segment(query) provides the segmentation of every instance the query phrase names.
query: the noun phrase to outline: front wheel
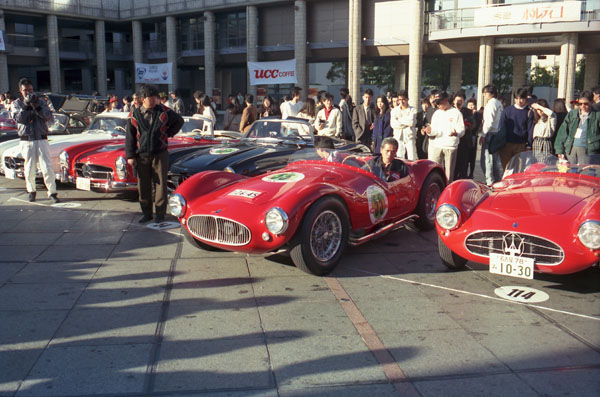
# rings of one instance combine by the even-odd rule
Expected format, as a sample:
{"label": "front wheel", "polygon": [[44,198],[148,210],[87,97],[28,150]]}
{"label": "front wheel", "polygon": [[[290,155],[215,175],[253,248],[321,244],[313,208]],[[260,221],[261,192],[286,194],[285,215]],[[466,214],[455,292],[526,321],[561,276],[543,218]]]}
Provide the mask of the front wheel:
{"label": "front wheel", "polygon": [[296,267],[308,273],[320,276],[331,272],[339,261],[347,243],[349,231],[348,213],[345,207],[338,199],[331,197],[325,197],[314,203],[307,212],[299,229],[291,245],[290,255]]}
{"label": "front wheel", "polygon": [[446,266],[450,269],[455,270],[459,270],[465,267],[466,263],[467,263],[467,259],[463,258],[451,251],[449,247],[445,244],[438,235],[438,250],[440,258],[445,266]]}
{"label": "front wheel", "polygon": [[445,186],[445,182],[441,175],[437,173],[432,173],[427,176],[421,189],[416,213],[419,217],[415,222],[415,224],[419,230],[424,231],[432,230],[435,226],[435,214],[437,202]]}

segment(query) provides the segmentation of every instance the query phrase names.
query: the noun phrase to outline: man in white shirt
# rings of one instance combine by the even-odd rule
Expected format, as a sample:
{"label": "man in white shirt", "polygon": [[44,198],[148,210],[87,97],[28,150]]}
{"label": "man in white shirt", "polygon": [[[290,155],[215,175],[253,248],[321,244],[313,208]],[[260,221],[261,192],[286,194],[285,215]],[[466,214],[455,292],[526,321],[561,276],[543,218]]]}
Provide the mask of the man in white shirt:
{"label": "man in white shirt", "polygon": [[425,128],[425,132],[431,137],[435,137],[435,144],[429,152],[431,157],[429,159],[436,162],[444,167],[448,182],[451,182],[453,179],[459,141],[465,132],[464,122],[461,112],[457,109],[451,106],[449,102],[449,95],[445,92],[441,92],[437,98],[438,104],[437,110],[433,115],[431,124]]}
{"label": "man in white shirt", "polygon": [[416,109],[408,104],[408,94],[406,90],[401,90],[394,99],[395,103],[391,113],[391,119],[390,124],[393,130],[393,136],[399,143],[399,148],[398,153],[399,157],[408,159],[412,161],[417,160],[416,137],[416,120],[417,113]]}
{"label": "man in white shirt", "polygon": [[281,104],[280,108],[283,120],[289,117],[296,117],[303,105],[301,98],[302,89],[299,87],[293,87],[290,92],[292,99]]}
{"label": "man in white shirt", "polygon": [[487,103],[484,109],[482,130],[480,139],[481,149],[480,164],[485,176],[485,183],[491,185],[495,182],[500,180],[502,175],[502,169],[500,159],[498,153],[489,153],[489,146],[492,138],[499,130],[500,120],[503,109],[501,102],[496,98],[497,94],[497,90],[494,85],[490,84],[483,87],[483,96]]}

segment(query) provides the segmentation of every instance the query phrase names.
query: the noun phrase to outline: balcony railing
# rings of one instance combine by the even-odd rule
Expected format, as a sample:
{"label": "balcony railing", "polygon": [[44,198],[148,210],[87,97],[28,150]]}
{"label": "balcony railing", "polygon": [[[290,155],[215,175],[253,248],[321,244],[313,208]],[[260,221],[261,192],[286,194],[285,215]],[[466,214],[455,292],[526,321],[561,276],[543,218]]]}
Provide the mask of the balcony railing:
{"label": "balcony railing", "polygon": [[[470,28],[475,27],[475,15],[477,11],[482,9],[482,7],[473,7],[471,8],[464,8],[435,11],[428,13],[428,32],[434,32],[448,30]],[[600,0],[587,0],[581,2],[581,13],[580,22],[595,21],[600,20]],[[523,4],[546,3],[562,3],[563,1],[544,0],[540,1],[533,1],[529,3],[502,4],[485,6],[485,8],[492,7],[500,12],[507,7],[523,6]]]}

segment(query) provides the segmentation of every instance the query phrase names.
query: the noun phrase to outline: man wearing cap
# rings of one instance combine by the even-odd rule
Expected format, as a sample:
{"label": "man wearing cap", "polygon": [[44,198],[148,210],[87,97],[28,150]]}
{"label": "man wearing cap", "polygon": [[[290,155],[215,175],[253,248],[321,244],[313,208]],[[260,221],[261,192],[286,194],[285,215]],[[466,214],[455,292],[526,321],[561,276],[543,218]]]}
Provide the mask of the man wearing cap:
{"label": "man wearing cap", "polygon": [[172,109],[179,115],[184,115],[184,104],[182,99],[178,97],[177,92],[175,91],[171,91],[170,94],[171,99],[169,100],[170,104],[171,105],[167,105]]}
{"label": "man wearing cap", "polygon": [[155,191],[154,200],[156,216],[155,222],[160,223],[164,221],[167,205],[167,177],[169,156],[167,151],[168,143],[168,138],[173,136],[180,130],[184,123],[183,118],[167,107],[159,103],[157,88],[153,86],[143,85],[139,92],[142,99],[142,106],[133,109],[131,116],[128,121],[126,136],[126,156],[128,164],[137,170],[139,198],[143,216],[138,222],[143,223],[153,220],[153,212],[152,207],[153,201],[152,186],[155,181]]}

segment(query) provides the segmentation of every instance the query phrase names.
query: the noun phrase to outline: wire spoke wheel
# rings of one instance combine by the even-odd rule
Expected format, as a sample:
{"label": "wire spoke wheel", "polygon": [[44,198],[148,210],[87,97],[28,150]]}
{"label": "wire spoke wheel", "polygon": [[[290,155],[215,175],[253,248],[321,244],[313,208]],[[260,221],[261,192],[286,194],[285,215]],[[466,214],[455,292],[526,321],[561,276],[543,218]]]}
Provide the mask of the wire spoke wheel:
{"label": "wire spoke wheel", "polygon": [[342,224],[340,219],[337,214],[330,210],[322,212],[315,220],[310,234],[310,247],[312,252],[316,259],[324,262],[330,260],[337,252],[342,240]]}

